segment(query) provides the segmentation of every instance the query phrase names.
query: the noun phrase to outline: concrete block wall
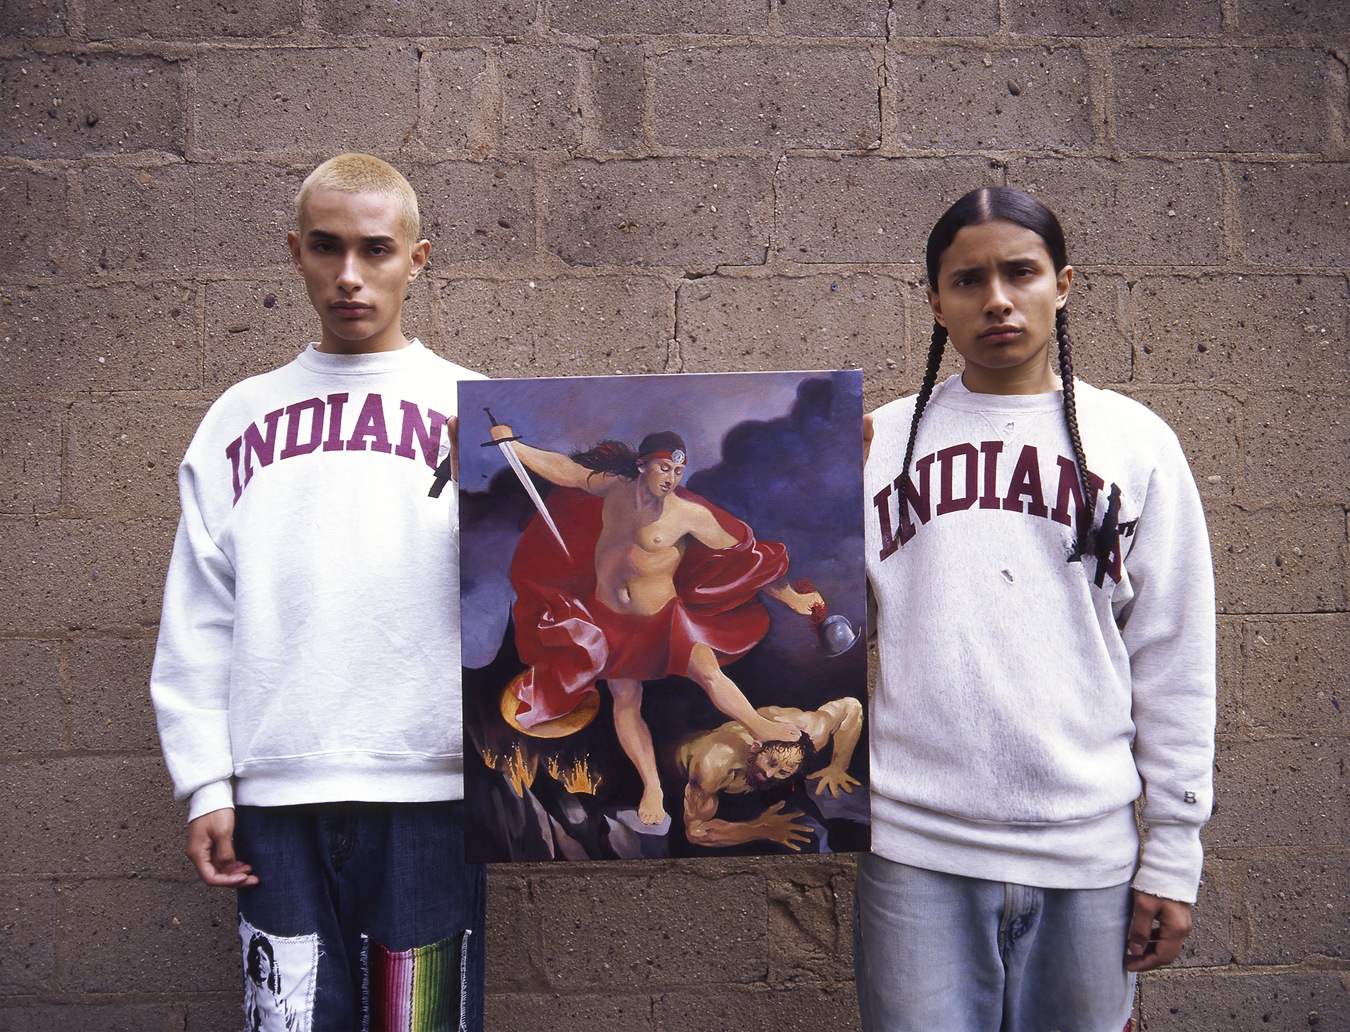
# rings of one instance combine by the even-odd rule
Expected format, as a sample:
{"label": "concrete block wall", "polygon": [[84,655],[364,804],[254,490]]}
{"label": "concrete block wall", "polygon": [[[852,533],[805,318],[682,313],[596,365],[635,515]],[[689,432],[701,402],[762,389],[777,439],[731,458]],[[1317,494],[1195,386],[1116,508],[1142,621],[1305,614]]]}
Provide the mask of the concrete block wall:
{"label": "concrete block wall", "polygon": [[[1153,405],[1180,433],[1205,498],[1217,563],[1221,675],[1216,810],[1195,934],[1179,966],[1142,980],[1138,1011],[1150,1030],[1350,1029],[1350,726],[1347,507],[1350,254],[1350,12],[1339,0],[1084,0],[491,0],[269,0],[247,5],[197,0],[0,0],[0,780],[0,1029],[233,1029],[241,1022],[232,898],[200,887],[180,853],[184,813],[171,799],[145,690],[176,513],[175,466],[202,411],[234,379],[283,364],[312,333],[313,319],[283,249],[294,190],[315,162],[341,149],[371,149],[400,165],[420,191],[434,258],[408,303],[407,326],[450,357],[496,376],[861,367],[872,405],[916,387],[929,329],[919,258],[933,218],[969,187],[1004,182],[1035,191],[1063,216],[1080,279],[1071,308],[1082,374]],[[815,859],[493,868],[490,895],[490,1029],[854,1029],[849,857]]]}

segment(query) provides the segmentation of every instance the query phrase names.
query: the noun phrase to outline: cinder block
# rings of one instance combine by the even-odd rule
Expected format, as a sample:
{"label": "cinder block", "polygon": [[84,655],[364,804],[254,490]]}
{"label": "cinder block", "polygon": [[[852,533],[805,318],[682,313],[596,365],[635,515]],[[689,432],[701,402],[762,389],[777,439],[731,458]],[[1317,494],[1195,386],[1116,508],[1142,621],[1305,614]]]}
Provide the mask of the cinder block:
{"label": "cinder block", "polygon": [[1343,34],[1350,31],[1350,12],[1342,5],[1331,0],[1315,0],[1292,7],[1286,0],[1243,0],[1237,7],[1236,27],[1243,35],[1288,34]]}
{"label": "cinder block", "polygon": [[547,249],[574,266],[607,265],[671,266],[703,269],[722,264],[760,264],[769,243],[773,214],[773,195],[769,163],[743,158],[723,158],[716,160],[653,159],[637,161],[571,162],[546,176],[552,204],[545,231]]}
{"label": "cinder block", "polygon": [[486,937],[487,985],[491,991],[525,990],[543,984],[531,954],[536,939],[532,926],[527,879],[506,874],[499,867],[489,866],[488,874]]}
{"label": "cinder block", "polygon": [[798,45],[792,46],[728,47],[675,50],[653,58],[651,80],[653,100],[652,135],[657,144],[675,149],[764,147],[777,149],[797,147],[864,149],[880,140],[881,130],[877,100],[880,76],[876,57],[864,47]]}
{"label": "cinder block", "polygon": [[855,992],[852,983],[845,982],[827,986],[816,985],[777,990],[749,990],[720,986],[697,991],[680,991],[664,993],[658,998],[655,1009],[655,1028],[663,1032],[697,1029],[701,1032],[817,1032],[824,1029],[843,1031],[860,1029]]}
{"label": "cinder block", "polygon": [[85,30],[91,40],[128,38],[148,35],[156,38],[196,40],[206,37],[247,37],[262,38],[300,28],[301,5],[299,0],[265,0],[261,3],[239,4],[223,4],[205,0],[160,0],[146,4],[136,4],[121,0],[87,0],[84,9]]}
{"label": "cinder block", "polygon": [[[887,80],[895,93],[895,137],[904,148],[924,150],[1021,149],[1029,146],[1047,151],[1086,150],[1093,145],[1090,97],[1090,71],[1084,56],[1076,46],[1048,48],[929,50],[909,51],[887,50]],[[935,222],[940,210],[930,216]]]}
{"label": "cinder block", "polygon": [[494,376],[610,375],[616,373],[663,373],[673,320],[670,287],[652,275],[628,274],[615,276],[538,278],[533,280],[449,280],[440,285],[437,340],[454,360]]}
{"label": "cinder block", "polygon": [[1248,706],[1242,681],[1243,661],[1241,651],[1241,642],[1244,631],[1242,619],[1238,617],[1220,616],[1217,621],[1217,721],[1216,730],[1218,734],[1232,734],[1252,727],[1256,720]]}
{"label": "cinder block", "polygon": [[1239,245],[1244,256],[1254,263],[1278,266],[1340,267],[1350,262],[1350,242],[1343,230],[1350,212],[1350,181],[1345,174],[1345,164],[1337,162],[1297,163],[1234,165],[1236,191],[1235,204],[1239,221]]}
{"label": "cinder block", "polygon": [[1212,265],[1223,253],[1223,178],[1219,162],[1207,160],[1177,162],[1135,158],[1119,161],[1027,158],[1008,163],[1008,184],[1032,193],[1054,210],[1065,229],[1070,262],[1111,264]]}
{"label": "cinder block", "polygon": [[[1093,273],[1081,268],[1076,271],[1067,308],[1075,374],[1095,386],[1122,384],[1131,380],[1134,363],[1129,304],[1130,282],[1126,277],[1104,273]],[[1057,361],[1057,351],[1052,357]]]}
{"label": "cinder block", "polygon": [[1244,473],[1239,496],[1245,506],[1253,508],[1274,505],[1289,509],[1308,504],[1350,505],[1350,483],[1345,476],[1347,459],[1350,454],[1350,400],[1343,391],[1333,392],[1292,390],[1288,391],[1266,391],[1251,398],[1243,407],[1241,449]]}
{"label": "cinder block", "polygon": [[[183,1027],[184,1032],[220,1032],[237,1028],[243,1020],[243,993],[239,991],[228,998],[221,1000],[190,1000],[186,1007],[185,1020]],[[242,970],[236,981],[242,983]]]}
{"label": "cinder block", "polygon": [[886,35],[887,18],[890,5],[884,0],[781,0],[775,7],[779,23],[787,34],[798,36],[823,36],[882,37]]}
{"label": "cinder block", "polygon": [[1235,961],[1232,940],[1233,909],[1224,884],[1230,878],[1229,869],[1242,863],[1218,860],[1211,856],[1206,859],[1196,902],[1192,909],[1193,927],[1175,963],[1178,968],[1210,967],[1223,966]]}
{"label": "cinder block", "polygon": [[56,285],[0,290],[0,319],[4,324],[6,375],[10,390],[42,391],[159,389],[180,390],[201,386],[201,355],[195,285],[180,280],[150,284]]}
{"label": "cinder block", "polygon": [[158,749],[159,743],[148,687],[155,646],[153,637],[134,639],[78,639],[71,644],[70,671],[71,746],[76,749]]}
{"label": "cinder block", "polygon": [[1343,386],[1350,377],[1350,337],[1347,333],[1346,314],[1350,294],[1343,276],[1232,275],[1144,276],[1131,291],[1136,346],[1135,377],[1140,382],[1289,387],[1300,389]]}
{"label": "cinder block", "polygon": [[67,4],[62,0],[29,0],[29,2],[7,4],[4,12],[5,16],[0,28],[0,37],[50,38],[64,36],[68,30]]}
{"label": "cinder block", "polygon": [[1321,151],[1329,131],[1328,116],[1332,109],[1325,98],[1331,72],[1328,54],[1291,48],[1246,49],[1226,48],[1134,48],[1116,53],[1111,74],[1115,89],[1112,131],[1125,150],[1162,151],[1237,151],[1252,150],[1297,153]]}
{"label": "cinder block", "polygon": [[0,520],[0,533],[6,541],[10,559],[0,571],[0,631],[154,624],[158,619],[165,573],[176,525],[173,519],[110,520],[24,519],[11,517]]}
{"label": "cinder block", "polygon": [[1350,731],[1350,696],[1346,684],[1346,670],[1350,668],[1350,616],[1343,612],[1301,616],[1248,618],[1241,623],[1241,673],[1237,684],[1242,716],[1247,725],[1287,733],[1324,733],[1345,734]]}
{"label": "cinder block", "polygon": [[1340,507],[1304,507],[1292,513],[1271,509],[1244,512],[1238,509],[1212,506],[1206,510],[1216,571],[1216,587],[1220,612],[1294,613],[1344,610],[1350,602],[1346,564],[1347,553],[1345,512]]}
{"label": "cinder block", "polygon": [[780,252],[786,260],[802,263],[827,262],[922,262],[926,240],[933,223],[949,205],[969,190],[998,181],[998,173],[980,158],[924,159],[844,158],[788,158],[778,177]]}
{"label": "cinder block", "polygon": [[714,276],[681,282],[678,290],[676,330],[685,372],[723,371],[730,366],[746,369],[801,369],[862,367],[895,350],[903,351],[904,317],[900,283],[881,275],[843,273],[795,278]]}
{"label": "cinder block", "polygon": [[1000,4],[995,0],[976,0],[970,3],[959,0],[892,0],[890,7],[890,36],[893,41],[903,37],[916,38],[955,36],[983,36],[995,34],[1000,28]]}
{"label": "cinder block", "polygon": [[[56,941],[56,897],[53,885],[48,881],[7,881],[0,881],[0,930],[0,992],[7,996],[38,994],[49,986],[54,975],[54,945]],[[0,1009],[0,1028],[4,1027],[4,1011]]]}
{"label": "cinder block", "polygon": [[208,281],[205,285],[205,348],[202,377],[207,391],[213,398],[238,381],[285,365],[321,335],[321,325],[305,291],[303,280],[295,273],[282,280],[246,281]]}
{"label": "cinder block", "polygon": [[1345,958],[1350,940],[1350,873],[1343,854],[1318,856],[1284,857],[1253,860],[1248,863],[1241,896],[1250,924],[1252,941],[1247,961],[1251,964],[1297,964],[1312,956]]}
{"label": "cinder block", "polygon": [[424,53],[423,63],[428,79],[423,100],[428,116],[420,127],[422,137],[434,152],[446,151],[463,155],[480,143],[496,143],[498,92],[495,84],[487,81],[487,57],[482,49],[457,49]]}
{"label": "cinder block", "polygon": [[530,29],[534,10],[532,0],[493,0],[486,2],[471,0],[417,0],[407,3],[397,0],[381,0],[355,5],[337,0],[318,0],[316,6],[319,23],[322,28],[339,36],[348,36],[355,33],[369,33],[380,36],[522,36]]}
{"label": "cinder block", "polygon": [[789,865],[775,866],[768,878],[768,924],[770,947],[769,983],[775,985],[808,982],[850,982],[853,977],[852,935],[853,865],[835,858],[814,857]]}
{"label": "cinder block", "polygon": [[609,1032],[648,1032],[653,1029],[651,998],[645,994],[607,992],[603,994],[509,994],[493,993],[486,997],[484,1028],[503,1032],[518,1030],[532,1032],[586,1032],[593,1029]]}
{"label": "cinder block", "polygon": [[601,882],[580,869],[575,875],[537,878],[535,885],[543,949],[542,964],[551,985],[562,989],[637,988],[652,985],[756,982],[767,975],[765,886],[762,877],[748,873],[726,875],[712,879],[677,871],[649,877],[624,876],[607,872]]}
{"label": "cinder block", "polygon": [[574,48],[546,45],[508,47],[501,53],[502,119],[502,146],[508,151],[573,151],[582,144],[580,64],[589,57]]}
{"label": "cinder block", "polygon": [[555,0],[551,5],[550,23],[552,28],[563,32],[593,36],[627,35],[700,34],[739,35],[764,32],[768,29],[767,5],[750,0],[624,0],[600,4],[587,0]]}
{"label": "cinder block", "polygon": [[1250,1032],[1261,1029],[1281,1030],[1337,1030],[1345,1028],[1343,1019],[1350,1004],[1350,992],[1336,971],[1282,972],[1275,973],[1198,971],[1172,976],[1141,979],[1140,1002],[1144,1028],[1152,1032]]}
{"label": "cinder block", "polygon": [[59,985],[66,993],[181,992],[186,985],[197,991],[236,990],[240,981],[240,952],[235,895],[231,890],[214,890],[196,882],[174,882],[151,879],[99,879],[61,887],[60,919],[65,947]]}
{"label": "cinder block", "polygon": [[1222,30],[1222,13],[1220,0],[1191,0],[1183,4],[1161,6],[1146,0],[1087,0],[1080,2],[1065,0],[1018,0],[1007,5],[1008,28],[1012,33],[1056,36],[1119,37],[1149,36],[1158,37],[1218,37]]}
{"label": "cinder block", "polygon": [[[1207,508],[1225,511],[1232,505],[1235,487],[1240,475],[1238,452],[1239,404],[1229,395],[1220,391],[1143,388],[1123,391],[1160,416],[1175,432],[1185,453],[1203,502]],[[1092,461],[1089,449],[1088,462]]]}
{"label": "cinder block", "polygon": [[89,516],[126,515],[178,518],[177,468],[187,445],[207,406],[196,397],[185,399],[159,394],[117,393],[71,404],[67,459],[69,466],[69,502],[79,514]]}
{"label": "cinder block", "polygon": [[0,404],[0,485],[0,512],[19,514],[53,513],[61,503],[63,405],[58,402],[42,400],[12,400]]}
{"label": "cinder block", "polygon": [[417,91],[418,59],[416,48],[373,42],[360,48],[206,50],[198,57],[194,115],[197,126],[197,146],[230,152],[303,151],[328,155],[353,150],[381,153],[394,149],[415,131],[418,117]]}
{"label": "cinder block", "polygon": [[[24,169],[0,169],[0,243],[0,276],[12,278],[53,275],[62,267],[70,243],[70,230],[67,209],[67,184],[64,176]],[[0,321],[10,322],[5,312]]]}
{"label": "cinder block", "polygon": [[522,164],[499,165],[463,162],[447,162],[421,169],[404,170],[417,189],[422,216],[422,233],[432,242],[431,267],[435,271],[453,262],[478,260],[520,263],[531,256],[535,247],[534,175],[530,168]]}
{"label": "cinder block", "polygon": [[1347,791],[1346,765],[1350,751],[1345,738],[1323,736],[1249,741],[1220,741],[1216,747],[1215,789],[1218,808],[1208,825],[1205,837],[1211,847],[1246,848],[1343,846],[1350,843],[1350,795]]}
{"label": "cinder block", "polygon": [[0,1032],[69,1032],[72,1028],[84,1032],[145,1032],[174,1027],[175,1008],[168,1004],[49,1002],[33,1002],[29,1004],[0,1005]]}
{"label": "cinder block", "polygon": [[21,639],[0,639],[0,702],[7,717],[0,724],[0,752],[18,753],[55,751],[61,747],[63,724],[60,664],[62,644],[52,641],[28,641]]}
{"label": "cinder block", "polygon": [[599,46],[595,55],[595,91],[599,114],[599,134],[602,147],[616,151],[627,151],[639,148],[643,142],[644,92],[645,88],[644,47],[635,44],[605,43]]}
{"label": "cinder block", "polygon": [[195,874],[182,852],[186,834],[185,810],[172,802],[169,780],[159,757],[81,757],[15,761],[0,766],[0,809],[9,832],[0,844],[0,872],[7,875],[46,876],[79,874],[88,876],[144,875],[195,879]]}
{"label": "cinder block", "polygon": [[180,73],[177,63],[156,57],[90,54],[79,57],[29,55],[0,62],[0,153],[34,159],[75,158],[95,153],[124,153],[148,150],[181,153],[186,142]]}

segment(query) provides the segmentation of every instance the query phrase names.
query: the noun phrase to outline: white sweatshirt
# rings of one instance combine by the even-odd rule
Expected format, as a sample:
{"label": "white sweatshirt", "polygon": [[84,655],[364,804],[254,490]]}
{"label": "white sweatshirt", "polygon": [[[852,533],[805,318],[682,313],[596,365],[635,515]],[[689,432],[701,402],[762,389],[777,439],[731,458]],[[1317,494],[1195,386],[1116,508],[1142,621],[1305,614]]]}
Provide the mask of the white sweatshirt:
{"label": "white sweatshirt", "polygon": [[[910,474],[916,496],[901,517],[898,487],[915,398],[900,399],[877,410],[867,471],[867,568],[878,602],[881,670],[871,709],[873,850],[892,860],[947,873],[1044,887],[1096,889],[1129,881],[1142,891],[1187,902],[1195,900],[1202,860],[1198,831],[1211,810],[1215,688],[1215,605],[1208,537],[1197,490],[1176,437],[1160,418],[1125,397],[1075,381],[1079,428],[1096,491],[1096,524],[1119,528],[1119,546],[1107,558],[1066,562],[1074,547],[1077,481],[1059,393],[1014,397],[970,393],[956,375],[937,387],[921,420]],[[1146,786],[1143,814],[1149,830],[1141,858],[1132,803]]]}
{"label": "white sweatshirt", "polygon": [[278,805],[345,800],[414,802],[462,798],[457,496],[453,487],[429,499],[434,468],[448,447],[444,419],[456,412],[458,381],[481,375],[443,360],[416,342],[398,351],[354,356],[320,353],[312,345],[286,367],[235,384],[210,407],[178,471],[182,514],[168,574],[151,686],[163,749],[178,799],[190,796],[189,819],[231,804]]}

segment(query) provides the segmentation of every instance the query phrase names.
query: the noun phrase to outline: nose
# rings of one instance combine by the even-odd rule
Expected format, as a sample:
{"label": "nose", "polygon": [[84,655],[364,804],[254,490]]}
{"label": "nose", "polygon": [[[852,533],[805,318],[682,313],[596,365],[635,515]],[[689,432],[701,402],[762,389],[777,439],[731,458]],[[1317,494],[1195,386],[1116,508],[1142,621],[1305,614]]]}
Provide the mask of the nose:
{"label": "nose", "polygon": [[1013,307],[1002,277],[996,276],[991,278],[985,306],[985,313],[993,316],[1001,317],[1010,313]]}
{"label": "nose", "polygon": [[337,284],[339,288],[349,292],[358,289],[362,284],[362,280],[358,258],[354,252],[349,251],[344,254],[337,276]]}

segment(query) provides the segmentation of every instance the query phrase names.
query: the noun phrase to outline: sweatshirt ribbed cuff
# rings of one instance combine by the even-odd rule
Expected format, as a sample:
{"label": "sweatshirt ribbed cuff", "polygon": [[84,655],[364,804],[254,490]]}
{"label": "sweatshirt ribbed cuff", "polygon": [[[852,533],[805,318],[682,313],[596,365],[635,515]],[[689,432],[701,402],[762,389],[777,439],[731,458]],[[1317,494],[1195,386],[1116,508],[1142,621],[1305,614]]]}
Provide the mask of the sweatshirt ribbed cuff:
{"label": "sweatshirt ribbed cuff", "polygon": [[1196,901],[1203,863],[1203,852],[1199,836],[1199,827],[1191,824],[1164,824],[1154,823],[1149,825],[1138,872],[1132,882],[1134,888],[1149,894],[1191,904]]}
{"label": "sweatshirt ribbed cuff", "polygon": [[233,808],[234,802],[231,781],[227,779],[206,785],[194,792],[190,798],[188,818],[189,821],[212,811],[225,808]]}

